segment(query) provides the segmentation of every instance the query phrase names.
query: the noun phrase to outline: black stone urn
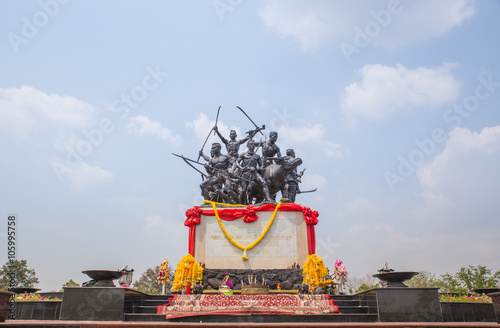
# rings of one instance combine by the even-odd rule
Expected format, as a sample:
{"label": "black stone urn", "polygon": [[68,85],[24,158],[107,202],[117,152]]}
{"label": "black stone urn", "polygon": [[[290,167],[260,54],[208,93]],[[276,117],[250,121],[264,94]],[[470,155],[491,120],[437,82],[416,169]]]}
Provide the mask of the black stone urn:
{"label": "black stone urn", "polygon": [[35,293],[41,290],[40,288],[24,287],[15,287],[17,288],[13,288],[13,292],[15,292],[17,294],[31,293]]}
{"label": "black stone urn", "polygon": [[410,279],[414,276],[418,274],[418,272],[408,271],[394,271],[390,272],[385,272],[372,275],[385,283],[385,287],[389,288],[392,287],[405,287],[409,287],[403,283],[406,281]]}
{"label": "black stone urn", "polygon": [[106,270],[87,270],[81,272],[87,275],[92,279],[96,281],[91,287],[116,287],[113,281],[122,277],[126,273],[122,271]]}
{"label": "black stone urn", "polygon": [[473,291],[480,295],[483,294],[488,295],[490,293],[495,293],[500,292],[500,288],[477,288],[473,289]]}

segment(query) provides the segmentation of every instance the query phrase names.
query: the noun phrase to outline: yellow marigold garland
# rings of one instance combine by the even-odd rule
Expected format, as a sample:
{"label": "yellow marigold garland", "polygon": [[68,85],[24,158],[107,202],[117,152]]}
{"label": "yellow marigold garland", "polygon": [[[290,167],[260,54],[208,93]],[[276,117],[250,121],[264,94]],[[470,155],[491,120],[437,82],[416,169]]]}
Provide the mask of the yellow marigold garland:
{"label": "yellow marigold garland", "polygon": [[[225,228],[218,214],[216,206],[217,203],[209,201],[204,201],[211,204],[220,227],[227,239],[235,246],[240,249],[244,251],[242,258],[244,260],[248,260],[247,251],[255,246],[265,237],[269,230],[277,214],[278,209],[281,205],[281,202],[278,203],[268,224],[266,228],[259,238],[251,244],[245,247],[242,246],[233,239],[229,234]],[[226,203],[222,205],[227,205]],[[237,206],[242,206],[241,204]]]}
{"label": "yellow marigold garland", "polygon": [[182,291],[185,286],[187,286],[188,281],[192,287],[198,282],[201,282],[203,278],[203,268],[197,262],[196,263],[194,257],[190,254],[185,255],[178,264],[175,271],[175,276],[173,286],[173,291]]}
{"label": "yellow marigold garland", "polygon": [[325,266],[322,258],[320,258],[315,254],[310,254],[303,266],[303,284],[308,284],[313,291],[315,287],[319,286],[323,288],[326,284],[334,282],[330,279],[327,279],[329,272]]}
{"label": "yellow marigold garland", "polygon": [[247,205],[239,204],[230,204],[215,202],[208,200],[204,200],[203,204],[213,204],[225,206],[240,207],[244,207]]}

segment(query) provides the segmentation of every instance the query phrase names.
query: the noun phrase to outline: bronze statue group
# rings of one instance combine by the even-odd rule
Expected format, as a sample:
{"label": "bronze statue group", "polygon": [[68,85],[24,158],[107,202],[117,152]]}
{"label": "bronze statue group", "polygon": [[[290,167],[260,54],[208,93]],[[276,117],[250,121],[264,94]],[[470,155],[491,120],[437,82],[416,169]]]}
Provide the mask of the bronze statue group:
{"label": "bronze statue group", "polygon": [[[282,197],[294,202],[301,176],[303,172],[297,174],[297,168],[302,162],[301,158],[296,158],[293,149],[287,149],[287,156],[282,157],[279,148],[276,143],[278,136],[277,131],[270,131],[269,140],[257,142],[252,139],[261,128],[249,131],[247,137],[237,141],[236,131],[230,130],[229,139],[223,138],[216,125],[213,129],[225,146],[228,154],[222,154],[222,143],[213,143],[210,152],[210,157],[200,151],[200,156],[206,160],[205,168],[208,175],[200,185],[202,196],[206,199],[231,204],[251,204],[265,202],[275,203],[277,191],[281,191]],[[240,146],[246,142],[247,151],[240,154]],[[257,153],[260,147],[262,151],[262,157]]]}
{"label": "bronze statue group", "polygon": [[[227,153],[223,155],[221,143],[217,142],[212,144],[209,157],[201,149],[198,156],[207,162],[202,163],[174,154],[179,157],[183,158],[185,162],[202,174],[203,181],[200,185],[202,197],[207,200],[230,204],[256,204],[264,202],[276,203],[276,195],[280,191],[283,200],[295,202],[296,194],[301,193],[299,186],[304,170],[298,172],[297,167],[302,164],[302,160],[296,157],[293,149],[287,149],[286,156],[282,156],[280,149],[276,143],[278,136],[277,131],[270,131],[268,140],[262,141],[254,141],[254,136],[264,130],[265,126],[248,131],[245,138],[237,140],[237,132],[231,129],[228,140],[219,132],[216,120],[216,124],[212,129],[218,136],[225,146]],[[206,173],[202,172],[193,166],[190,162],[204,165]],[[240,153],[240,146],[246,143],[247,149],[244,153]],[[257,153],[260,149],[262,156]]]}

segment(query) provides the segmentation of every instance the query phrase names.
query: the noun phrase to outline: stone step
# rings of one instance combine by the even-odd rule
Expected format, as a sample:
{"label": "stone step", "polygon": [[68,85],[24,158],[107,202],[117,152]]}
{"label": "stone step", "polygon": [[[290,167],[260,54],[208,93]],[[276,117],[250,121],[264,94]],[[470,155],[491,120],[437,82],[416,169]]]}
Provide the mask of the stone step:
{"label": "stone step", "polygon": [[335,305],[340,306],[359,306],[360,304],[359,300],[335,300]]}
{"label": "stone step", "polygon": [[173,298],[173,295],[169,294],[170,295],[158,295],[150,294],[144,299],[153,300],[163,300],[167,301],[168,299]]}
{"label": "stone step", "polygon": [[[375,313],[377,312],[376,308],[371,308],[356,306],[339,306],[339,310],[341,314],[370,313]],[[133,313],[136,314],[148,313],[149,314],[156,314],[157,310],[157,306],[148,306],[142,305],[144,306],[139,306],[134,308]]]}
{"label": "stone step", "polygon": [[142,321],[147,322],[156,321],[154,322],[163,321],[167,321],[166,316],[164,315],[153,314],[147,313],[125,313],[123,317],[123,321],[138,321],[136,322]]}
{"label": "stone step", "polygon": [[161,321],[174,322],[198,323],[203,322],[241,322],[264,323],[303,322],[376,322],[379,317],[375,314],[335,314],[313,315],[258,315],[254,314],[250,315],[206,315],[185,317],[166,319],[166,315],[148,314],[126,314],[124,317],[124,321],[132,321],[157,322]]}
{"label": "stone step", "polygon": [[168,300],[164,300],[156,299],[158,300],[145,299],[147,300],[142,300],[142,304],[140,305],[147,306],[155,306],[167,304],[170,301]]}
{"label": "stone step", "polygon": [[[360,301],[355,299],[351,296],[347,295],[342,295],[342,298],[334,297],[335,303],[339,308],[340,313],[345,314],[372,314],[377,313],[376,303],[368,302],[364,303],[372,303],[371,306],[360,306]],[[140,306],[134,306],[133,310],[128,312],[131,314],[156,314],[157,306],[166,304],[172,296],[156,295],[153,297],[149,297],[143,300],[142,301]]]}
{"label": "stone step", "polygon": [[134,308],[134,314],[140,313],[155,314],[157,313],[157,307],[155,306],[140,306]]}
{"label": "stone step", "polygon": [[330,299],[343,300],[350,300],[354,299],[354,296],[350,295],[331,295]]}
{"label": "stone step", "polygon": [[[142,299],[153,300],[161,300],[168,301],[168,299],[173,298],[173,295],[158,295],[150,294],[145,298]],[[333,295],[329,298],[334,299],[339,301],[344,300],[357,300],[354,296],[350,295]],[[375,299],[376,298],[372,299],[375,300]],[[216,294],[218,293],[213,293]]]}
{"label": "stone step", "polygon": [[[370,308],[357,306],[341,306],[343,307],[339,307],[339,312],[342,314],[360,314],[373,313]],[[376,314],[376,310],[375,308],[375,312]]]}
{"label": "stone step", "polygon": [[[157,305],[162,305],[168,303],[168,302],[170,298],[158,298],[152,299],[148,297],[148,298],[142,300],[142,305],[148,305],[146,306]],[[340,298],[342,299],[336,298],[331,298],[335,300],[335,305],[339,306],[346,305],[352,306],[355,305],[359,305],[361,301],[350,298]],[[373,303],[376,304],[376,301]]]}

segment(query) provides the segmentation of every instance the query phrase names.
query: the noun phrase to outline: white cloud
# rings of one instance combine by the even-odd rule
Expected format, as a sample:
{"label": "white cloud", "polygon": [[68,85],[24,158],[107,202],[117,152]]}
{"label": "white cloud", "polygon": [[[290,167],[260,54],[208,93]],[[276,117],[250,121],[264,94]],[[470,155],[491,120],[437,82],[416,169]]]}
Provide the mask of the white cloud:
{"label": "white cloud", "polygon": [[[326,128],[321,124],[317,124],[311,127],[307,126],[292,126],[287,124],[283,124],[278,129],[279,140],[276,144],[281,145],[291,145],[295,148],[303,148],[303,150],[310,148],[319,150],[329,157],[341,158],[344,157],[347,151],[340,146],[340,145],[326,139]],[[282,156],[285,154],[286,149],[281,149]],[[300,157],[300,154],[296,154]]]}
{"label": "white cloud", "polygon": [[[455,273],[461,266],[482,264],[498,271],[498,256],[495,252],[500,246],[500,222],[498,218],[500,207],[498,200],[500,193],[500,177],[497,172],[500,162],[500,125],[473,132],[466,128],[456,128],[451,132],[443,150],[435,156],[432,162],[417,167],[417,174],[422,188],[421,203],[413,204],[396,195],[396,200],[376,200],[361,196],[350,201],[346,201],[342,212],[336,214],[336,221],[341,220],[347,223],[347,228],[336,235],[335,240],[340,246],[337,251],[348,267],[355,272],[366,272],[367,268],[372,268],[372,274],[388,260],[390,267],[399,270],[420,270],[424,269],[441,274],[446,272]],[[363,261],[349,261],[348,258],[356,258],[363,253]]]}
{"label": "white cloud", "polygon": [[[198,117],[194,120],[190,122],[186,122],[185,127],[189,129],[192,129],[199,144],[202,145],[205,141],[210,132],[210,135],[206,144],[206,145],[210,145],[211,143],[218,142],[220,143],[220,138],[214,134],[211,130],[215,125],[215,120],[209,120],[207,115],[201,112]],[[229,134],[230,130],[235,130],[238,136],[237,141],[247,136],[242,136],[241,130],[238,126],[233,126],[229,127],[223,123],[220,119],[217,124],[218,131],[227,139],[229,139]]]}
{"label": "white cloud", "polygon": [[498,214],[500,207],[498,200],[500,193],[500,177],[497,170],[500,165],[500,125],[495,127],[485,128],[480,132],[472,132],[466,128],[456,128],[450,132],[450,136],[443,151],[434,158],[432,162],[418,167],[417,173],[423,192],[424,206],[417,211],[417,218],[422,220],[439,221],[433,223],[446,225],[454,222],[453,228],[466,227],[470,229],[487,225],[490,229],[500,229],[500,223],[498,223]]}
{"label": "white cloud", "polygon": [[77,167],[71,169],[67,174],[66,178],[69,183],[72,190],[79,191],[84,191],[87,187],[95,185],[102,183],[109,182],[113,181],[113,174],[97,166],[92,166],[85,162],[81,162]]}
{"label": "white cloud", "polygon": [[[283,124],[276,128],[279,138],[277,143],[281,150],[282,155],[284,156],[287,148],[295,148],[298,157],[301,155],[297,153],[297,149],[302,147],[303,149],[312,148],[321,150],[326,156],[339,158],[343,157],[350,152],[339,145],[326,139],[326,128],[321,124],[317,124],[313,126],[304,125],[298,126],[292,126],[288,124]],[[207,115],[201,113],[196,120],[186,123],[186,128],[192,129],[200,145],[204,142],[208,134],[215,124],[215,121],[208,119]],[[241,129],[236,126],[229,127],[219,120],[217,125],[220,133],[228,139],[230,130],[235,130],[239,136],[237,139],[241,139]],[[213,142],[220,142],[220,139],[216,136],[212,132],[206,144],[209,145]],[[254,137],[255,141],[260,141],[259,134]]]}
{"label": "white cloud", "polygon": [[127,126],[128,131],[133,135],[138,136],[142,136],[146,134],[151,134],[156,136],[165,141],[173,146],[179,146],[181,143],[181,135],[173,135],[171,130],[165,127],[162,127],[159,122],[155,122],[145,116],[138,115],[130,118],[130,122]]}
{"label": "white cloud", "polygon": [[209,120],[207,115],[203,113],[200,113],[197,119],[194,120],[190,122],[186,122],[185,127],[188,128],[192,129],[198,141],[199,141],[203,142],[207,136],[208,132],[213,128],[215,124],[215,120],[211,121],[212,120]]}
{"label": "white cloud", "polygon": [[440,194],[436,194],[431,191],[426,191],[422,192],[421,196],[427,204],[431,204],[432,206],[439,207],[445,207],[449,208],[453,205],[452,204],[449,199],[447,199],[444,195]]}
{"label": "white cloud", "polygon": [[429,39],[443,36],[452,29],[459,26],[465,21],[475,15],[476,11],[476,0],[443,0],[439,1],[425,0],[424,1],[402,2],[403,12],[381,33],[380,37],[375,38],[373,42],[389,48],[394,48],[421,43]]}
{"label": "white cloud", "polygon": [[[320,43],[339,37],[343,23],[348,23],[343,20],[341,15],[334,15],[335,2],[329,1],[311,1],[307,2],[277,0],[279,1],[265,1],[265,6],[260,13],[261,18],[267,26],[274,29],[282,36],[291,36],[297,39],[304,50],[314,49]],[[346,6],[339,3],[344,9]]]}
{"label": "white cloud", "polygon": [[75,135],[75,133],[68,131],[61,130],[59,131],[54,131],[53,146],[55,150],[64,153],[68,151],[67,149],[69,148],[76,149],[79,143],[87,141]]}
{"label": "white cloud", "polygon": [[449,72],[456,65],[446,63],[439,67],[433,68],[420,67],[412,70],[400,64],[395,67],[391,67],[379,65],[365,65],[360,71],[361,81],[350,84],[345,89],[341,105],[342,109],[348,117],[353,116],[359,116],[374,119],[379,119],[388,115],[397,110],[409,110],[422,107],[438,107],[454,100],[458,96],[460,84]]}
{"label": "white cloud", "polygon": [[[295,38],[304,50],[312,50],[325,43],[338,42],[348,42],[352,44],[356,33],[355,28],[364,31],[367,25],[372,22],[377,23],[380,28],[378,33],[372,38],[372,42],[391,49],[403,46],[419,43],[429,39],[441,36],[470,18],[476,13],[474,0],[444,0],[440,1],[424,0],[414,2],[381,0],[367,1],[351,1],[347,2],[323,0],[308,1],[276,0],[265,0],[265,4],[259,14],[266,26],[277,31],[281,36]],[[397,10],[393,10],[389,17],[384,19],[384,23],[378,23],[376,16],[382,17],[381,11],[388,11],[388,6],[392,3],[398,3]]]}
{"label": "white cloud", "polygon": [[5,130],[14,135],[21,138],[28,139],[31,132],[47,129],[47,126],[51,127],[70,128],[84,128],[89,126],[93,122],[94,107],[84,102],[69,96],[61,96],[53,94],[48,94],[29,86],[23,86],[19,88],[0,88],[0,115],[2,119],[0,122],[0,129]]}
{"label": "white cloud", "polygon": [[471,132],[468,128],[458,127],[451,131],[444,150],[441,154],[437,155],[431,163],[421,166],[417,170],[418,176],[423,187],[428,190],[443,191],[450,187],[454,188],[461,186],[465,187],[464,182],[470,187],[474,185],[478,187],[498,176],[497,172],[500,156],[500,126],[485,128],[480,132]]}

